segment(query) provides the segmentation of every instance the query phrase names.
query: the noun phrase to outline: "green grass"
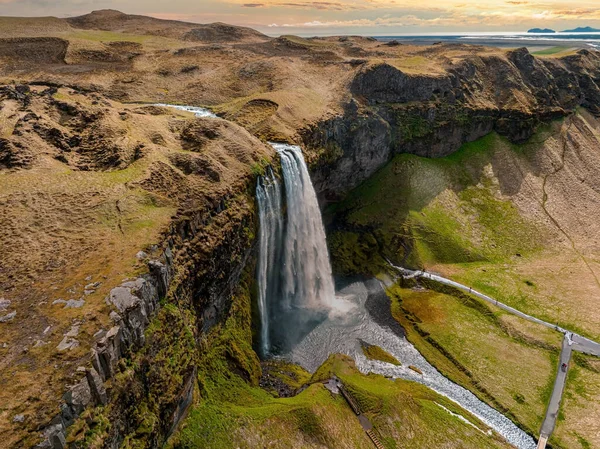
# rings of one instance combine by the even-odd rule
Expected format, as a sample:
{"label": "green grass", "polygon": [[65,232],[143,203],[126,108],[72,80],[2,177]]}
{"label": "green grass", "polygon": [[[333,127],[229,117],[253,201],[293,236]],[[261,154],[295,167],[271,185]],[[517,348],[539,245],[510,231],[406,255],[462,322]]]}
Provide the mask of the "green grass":
{"label": "green grass", "polygon": [[[353,412],[340,395],[333,395],[320,383],[335,374],[341,379],[373,423],[386,448],[438,447],[450,441],[463,448],[508,448],[496,437],[483,434],[487,427],[446,399],[423,386],[407,381],[391,381],[381,376],[360,374],[350,359],[344,356],[332,356],[309,380],[302,369],[294,369],[291,365],[281,364],[280,369],[291,374],[282,376],[282,380],[292,377],[296,384],[309,382],[310,386],[292,398],[279,398],[256,386],[260,369],[257,358],[250,345],[251,339],[249,278],[246,278],[234,300],[230,314],[225,323],[212,330],[201,342],[198,367],[198,382],[200,386],[197,400],[181,429],[170,441],[168,447],[185,449],[192,448],[216,449],[269,447],[277,449],[334,447],[372,449],[372,443],[367,437]],[[466,417],[478,428],[468,426],[439,407],[436,403]]]}
{"label": "green grass", "polygon": [[375,238],[384,256],[413,267],[440,263],[499,262],[516,254],[528,254],[539,250],[541,233],[537,226],[522,217],[515,206],[500,195],[501,188],[487,168],[497,152],[509,152],[515,157],[523,157],[501,138],[493,133],[482,139],[465,145],[459,151],[445,158],[431,159],[405,154],[399,155],[371,178],[349,194],[342,203],[332,206],[327,212],[335,216],[347,233],[354,232],[358,237],[351,236],[357,242],[354,257],[351,244],[341,245],[334,233],[330,246],[334,266],[349,267],[347,260],[364,260],[364,246],[374,247],[371,239]]}
{"label": "green grass", "polygon": [[600,403],[598,399],[600,392],[600,359],[586,355],[574,353],[571,361],[561,407],[561,418],[558,422],[551,441],[565,447],[577,449],[586,449],[600,447],[600,427],[597,417],[600,412]]}
{"label": "green grass", "polygon": [[554,47],[548,48],[531,53],[536,56],[542,56],[553,55],[567,50],[571,47],[560,46],[556,46]]}
{"label": "green grass", "polygon": [[370,345],[363,342],[361,346],[363,352],[368,359],[372,360],[376,360],[392,364],[398,366],[402,365],[395,357],[380,347],[375,345]]}
{"label": "green grass", "polygon": [[542,328],[516,328],[507,320],[504,312],[497,309],[493,310],[486,304],[463,294],[455,296],[450,294],[432,291],[415,291],[396,287],[389,290],[392,301],[392,314],[403,326],[407,332],[407,337],[428,360],[450,379],[468,388],[490,405],[504,412],[534,434],[541,424],[547,403],[551,394],[560,342],[560,334],[555,334],[551,344],[547,342],[546,330]]}

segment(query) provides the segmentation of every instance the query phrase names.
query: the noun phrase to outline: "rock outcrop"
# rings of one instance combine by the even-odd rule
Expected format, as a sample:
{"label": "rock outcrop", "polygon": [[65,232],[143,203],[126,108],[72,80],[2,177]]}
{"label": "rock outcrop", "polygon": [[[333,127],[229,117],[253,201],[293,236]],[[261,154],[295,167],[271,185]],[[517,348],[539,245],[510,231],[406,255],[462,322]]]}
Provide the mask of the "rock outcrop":
{"label": "rock outcrop", "polygon": [[354,98],[347,104],[343,115],[328,119],[304,129],[300,134],[304,144],[319,155],[313,162],[316,189],[324,202],[338,200],[348,191],[368,178],[398,153],[409,153],[427,157],[444,157],[456,151],[461,145],[495,131],[516,143],[522,143],[531,137],[539,124],[565,116],[581,105],[593,113],[600,114],[600,53],[583,50],[574,55],[559,59],[537,59],[523,48],[506,53],[506,58],[480,56],[469,58],[449,67],[444,74],[430,75],[415,75],[406,73],[388,63],[376,63],[363,67],[352,81],[350,88]]}

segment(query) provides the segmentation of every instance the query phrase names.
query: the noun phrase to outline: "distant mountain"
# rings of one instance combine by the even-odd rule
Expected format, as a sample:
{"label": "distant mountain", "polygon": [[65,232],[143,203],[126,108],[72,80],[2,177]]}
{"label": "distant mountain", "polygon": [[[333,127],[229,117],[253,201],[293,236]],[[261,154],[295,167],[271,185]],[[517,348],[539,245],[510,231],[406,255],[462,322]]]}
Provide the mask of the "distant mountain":
{"label": "distant mountain", "polygon": [[106,9],[92,12],[86,15],[64,19],[70,25],[75,28],[119,32],[133,34],[152,35],[189,41],[210,42],[223,42],[256,43],[269,41],[269,37],[259,32],[249,28],[229,25],[221,23],[201,24],[170,20],[165,20],[146,16],[125,14],[119,11]]}
{"label": "distant mountain", "polygon": [[544,33],[548,34],[552,33],[556,33],[556,31],[551,29],[546,28],[544,29],[538,28],[535,28],[528,30],[528,33]]}
{"label": "distant mountain", "polygon": [[579,27],[574,29],[568,30],[564,30],[563,32],[585,33],[587,33],[600,32],[600,29],[593,28],[588,26],[589,27]]}

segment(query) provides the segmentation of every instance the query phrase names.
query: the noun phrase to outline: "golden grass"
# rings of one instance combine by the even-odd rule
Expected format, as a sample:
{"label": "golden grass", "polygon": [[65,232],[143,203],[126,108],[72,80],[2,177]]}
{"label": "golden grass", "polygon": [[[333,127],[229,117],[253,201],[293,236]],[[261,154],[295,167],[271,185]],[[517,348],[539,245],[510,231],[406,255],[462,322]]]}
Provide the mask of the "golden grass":
{"label": "golden grass", "polygon": [[432,58],[428,58],[419,55],[411,56],[409,55],[404,57],[386,60],[387,63],[408,74],[423,74],[428,75],[445,73],[445,71],[438,61]]}
{"label": "golden grass", "polygon": [[596,340],[600,339],[600,313],[596,299],[599,288],[594,277],[590,275],[589,266],[600,275],[600,263],[590,258],[584,263],[579,256],[569,251],[546,251],[526,258],[516,258],[509,264],[498,264],[481,263],[454,265],[434,265],[432,269],[460,282],[473,287],[505,303],[551,323],[555,323]]}
{"label": "golden grass", "polygon": [[392,355],[379,346],[362,343],[362,350],[364,354],[368,359],[372,360],[376,360],[392,364],[398,366],[402,364]]}

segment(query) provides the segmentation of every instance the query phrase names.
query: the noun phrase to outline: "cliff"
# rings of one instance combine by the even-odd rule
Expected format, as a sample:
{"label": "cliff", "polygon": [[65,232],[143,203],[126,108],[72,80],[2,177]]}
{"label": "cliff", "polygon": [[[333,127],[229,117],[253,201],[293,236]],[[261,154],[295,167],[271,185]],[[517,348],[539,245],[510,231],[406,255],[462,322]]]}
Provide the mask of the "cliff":
{"label": "cliff", "polygon": [[584,107],[596,114],[600,113],[600,90],[597,83],[600,78],[600,55],[583,49],[575,55],[560,59],[544,60],[533,57],[525,48],[506,53],[506,57],[474,57],[453,65],[442,75],[430,76],[408,74],[387,63],[365,66],[352,81],[350,88],[354,98],[347,104],[343,115],[327,120],[301,131],[302,138],[307,147],[326,155],[315,166],[315,181],[325,201],[335,201],[368,178],[392,158],[394,154],[407,153],[427,157],[443,157],[453,153],[464,143],[473,141],[495,131],[515,143],[523,143],[531,137],[539,125],[567,115],[579,107]]}
{"label": "cliff", "polygon": [[[197,419],[216,423],[217,443],[248,435],[259,440],[265,427],[283,448],[288,440],[314,448],[329,441],[323,428],[333,428],[342,439],[345,429],[325,421],[323,409],[340,411],[314,384],[296,403],[274,402],[257,386],[261,368],[252,347],[252,285],[256,219],[253,183],[274,155],[266,140],[303,144],[316,187],[324,203],[342,202],[332,207],[330,243],[336,269],[343,274],[373,274],[382,264],[382,255],[413,264],[505,262],[536,250],[526,242],[542,235],[529,219],[553,226],[553,187],[565,205],[567,186],[576,186],[582,210],[594,210],[594,183],[596,159],[583,156],[563,171],[564,134],[571,154],[592,154],[598,125],[592,115],[600,113],[600,55],[584,49],[566,57],[536,58],[523,49],[512,51],[464,45],[391,46],[360,37],[301,38],[290,35],[273,40],[253,31],[221,24],[197,25],[104,11],[66,20],[0,19],[0,246],[3,256],[0,272],[0,401],[3,405],[0,436],[8,447],[131,447],[162,447],[194,403]],[[414,414],[406,417],[397,409],[394,416],[411,419],[436,398],[420,390],[415,400],[405,385],[383,395],[373,384],[367,402],[405,403]],[[562,244],[595,228],[592,211],[577,225],[576,207],[560,214],[576,217],[552,235]],[[209,105],[221,118],[204,120],[151,103]],[[481,164],[482,137],[498,135],[504,145]],[[236,416],[236,429],[224,428],[223,410],[248,408]],[[518,218],[501,199],[510,192],[516,205],[532,215]],[[183,448],[206,442],[190,429],[181,435]],[[510,239],[493,218],[506,217],[519,238]],[[415,420],[426,435],[434,434],[435,418]],[[511,165],[513,147],[536,160]],[[538,138],[551,140],[542,150],[527,146]],[[596,248],[594,239],[573,240],[578,247]],[[490,443],[459,428],[478,447]],[[469,242],[455,238],[451,229],[467,233]],[[483,194],[478,185],[502,187]],[[307,377],[288,367],[296,382]],[[429,203],[442,207],[444,214],[427,209]],[[477,150],[461,156],[468,142]],[[570,175],[554,185],[556,173]],[[365,435],[353,427],[351,440]],[[576,297],[592,297],[586,289]]]}

